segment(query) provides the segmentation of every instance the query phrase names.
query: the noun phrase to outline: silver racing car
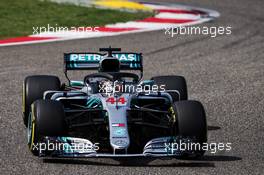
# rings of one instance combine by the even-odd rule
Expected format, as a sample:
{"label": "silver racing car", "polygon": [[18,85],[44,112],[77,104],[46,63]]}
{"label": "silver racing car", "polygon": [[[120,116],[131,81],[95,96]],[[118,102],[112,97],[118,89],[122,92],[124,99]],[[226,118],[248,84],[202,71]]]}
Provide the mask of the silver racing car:
{"label": "silver racing car", "polygon": [[[68,82],[63,84],[58,77],[49,75],[37,75],[25,77],[23,87],[23,121],[27,128],[28,144],[30,150],[35,156],[50,157],[141,157],[147,156],[158,157],[168,156],[175,157],[201,157],[204,153],[202,145],[207,142],[207,128],[205,112],[203,106],[200,102],[188,99],[187,88],[185,78],[181,76],[156,76],[148,80],[142,80],[143,74],[143,59],[141,53],[121,52],[120,48],[100,48],[100,53],[64,53],[64,72]],[[73,81],[68,78],[68,70],[82,70],[86,72],[93,70],[97,72],[88,74],[80,81]]]}

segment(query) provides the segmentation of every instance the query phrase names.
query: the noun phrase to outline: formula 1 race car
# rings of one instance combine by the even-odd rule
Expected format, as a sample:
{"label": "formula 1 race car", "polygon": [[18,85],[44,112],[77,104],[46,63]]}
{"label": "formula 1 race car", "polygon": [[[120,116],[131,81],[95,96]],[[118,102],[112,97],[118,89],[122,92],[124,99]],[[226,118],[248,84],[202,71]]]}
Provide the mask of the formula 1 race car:
{"label": "formula 1 race car", "polygon": [[[200,146],[207,141],[207,128],[205,112],[201,102],[188,100],[187,89],[185,78],[181,76],[157,76],[147,80],[142,80],[143,74],[142,53],[123,53],[120,48],[100,48],[100,53],[64,53],[64,72],[68,82],[62,85],[58,77],[47,75],[37,75],[25,77],[23,87],[23,121],[27,128],[29,150],[36,156],[49,157],[133,157],[140,156],[160,157],[164,156],[181,157],[201,157],[205,152]],[[82,81],[70,81],[68,74],[68,70],[97,70],[97,73],[86,74]]]}

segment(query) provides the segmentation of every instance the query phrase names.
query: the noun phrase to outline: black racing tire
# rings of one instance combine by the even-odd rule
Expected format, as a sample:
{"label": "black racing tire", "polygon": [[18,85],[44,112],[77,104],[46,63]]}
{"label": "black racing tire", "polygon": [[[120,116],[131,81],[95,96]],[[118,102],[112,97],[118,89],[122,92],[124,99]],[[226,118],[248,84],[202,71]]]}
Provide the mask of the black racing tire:
{"label": "black racing tire", "polygon": [[[177,136],[193,138],[195,138],[195,143],[199,143],[202,148],[202,144],[207,142],[207,127],[206,116],[204,108],[202,104],[198,101],[190,100],[185,100],[187,101],[182,101],[174,102],[173,107],[172,105],[173,109],[176,119],[176,123],[175,127],[176,133]],[[199,157],[203,155],[205,151],[201,149],[199,150],[195,150],[194,152],[195,157]]]}
{"label": "black racing tire", "polygon": [[154,84],[161,86],[161,85],[165,85],[165,89],[168,90],[176,90],[180,93],[180,97],[177,93],[173,92],[169,92],[169,93],[172,97],[173,101],[185,100],[189,99],[188,98],[187,86],[185,78],[182,76],[176,76],[170,75],[172,76],[160,76],[152,77],[151,80],[154,80]]}
{"label": "black racing tire", "polygon": [[38,156],[39,154],[39,145],[42,140],[43,136],[61,136],[65,135],[66,131],[65,117],[64,108],[61,102],[57,101],[49,100],[45,100],[39,99],[34,102],[31,106],[31,111],[29,116],[29,120],[27,129],[28,135],[28,144],[30,151],[34,154],[32,155]]}
{"label": "black racing tire", "polygon": [[60,90],[61,85],[60,82],[59,78],[55,76],[45,75],[37,75],[33,76],[29,76],[25,78],[23,85],[22,103],[23,119],[25,126],[27,126],[29,113],[30,111],[31,105],[35,100],[44,98],[43,97],[43,93],[46,91],[51,90],[57,91],[55,90]]}

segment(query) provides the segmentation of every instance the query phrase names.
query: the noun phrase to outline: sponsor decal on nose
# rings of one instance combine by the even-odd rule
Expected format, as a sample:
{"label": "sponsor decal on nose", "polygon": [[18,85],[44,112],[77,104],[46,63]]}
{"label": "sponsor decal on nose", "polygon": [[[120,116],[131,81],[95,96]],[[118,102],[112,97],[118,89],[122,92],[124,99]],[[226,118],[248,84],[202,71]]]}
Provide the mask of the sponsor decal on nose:
{"label": "sponsor decal on nose", "polygon": [[113,122],[112,127],[125,127],[125,123],[114,123]]}

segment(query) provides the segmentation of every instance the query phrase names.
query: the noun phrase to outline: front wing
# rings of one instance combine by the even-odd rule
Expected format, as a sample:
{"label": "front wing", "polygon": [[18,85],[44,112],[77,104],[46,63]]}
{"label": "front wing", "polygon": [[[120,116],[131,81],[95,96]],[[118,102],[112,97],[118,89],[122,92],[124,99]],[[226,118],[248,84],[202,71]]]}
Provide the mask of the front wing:
{"label": "front wing", "polygon": [[184,155],[191,155],[195,156],[195,152],[190,150],[184,149],[180,149],[179,144],[185,143],[189,143],[193,140],[189,138],[183,138],[178,136],[176,137],[162,137],[153,139],[148,142],[145,146],[141,153],[137,154],[130,154],[125,152],[121,153],[114,153],[116,152],[108,153],[100,153],[100,145],[96,143],[92,143],[92,142],[86,139],[70,137],[45,137],[43,141],[34,147],[32,149],[38,149],[40,157],[47,157],[70,158],[78,158],[101,157],[108,157],[112,158],[117,157],[172,157],[180,157]]}

